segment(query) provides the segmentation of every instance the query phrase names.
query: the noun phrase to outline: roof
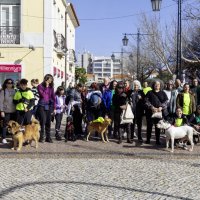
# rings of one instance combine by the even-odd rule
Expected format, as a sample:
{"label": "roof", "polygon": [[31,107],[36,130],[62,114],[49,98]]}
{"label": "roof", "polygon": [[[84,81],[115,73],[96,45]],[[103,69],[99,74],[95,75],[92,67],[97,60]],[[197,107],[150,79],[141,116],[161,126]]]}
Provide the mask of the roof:
{"label": "roof", "polygon": [[80,24],[77,16],[73,5],[72,3],[68,3],[67,6],[68,12],[69,10],[71,17],[72,15],[72,20],[73,24],[77,27],[81,25]]}

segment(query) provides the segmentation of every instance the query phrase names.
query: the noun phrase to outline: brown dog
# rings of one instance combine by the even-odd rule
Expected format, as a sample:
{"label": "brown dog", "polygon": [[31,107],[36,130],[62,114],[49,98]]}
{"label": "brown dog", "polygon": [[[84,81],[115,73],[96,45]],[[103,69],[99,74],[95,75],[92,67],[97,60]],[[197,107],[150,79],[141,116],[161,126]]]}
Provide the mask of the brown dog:
{"label": "brown dog", "polygon": [[[97,122],[90,122],[87,128],[88,132],[88,134],[86,140],[86,141],[90,141],[88,140],[91,133],[92,132],[97,132],[101,134],[102,140],[105,144],[106,141],[109,142],[108,137],[108,133],[107,131],[108,127],[111,123],[111,119],[107,118],[105,118],[103,123]],[[104,136],[105,135],[106,140],[105,142]]]}
{"label": "brown dog", "polygon": [[[24,142],[27,141],[29,141],[30,146],[33,139],[35,142],[35,147],[38,148],[38,141],[40,137],[40,125],[39,121],[34,118],[33,118],[31,122],[31,124],[25,126],[25,131],[21,130],[21,126],[16,122],[11,120],[8,124],[8,132],[12,134],[13,136],[13,142],[14,144],[12,150],[16,150],[15,149],[18,151],[21,150],[22,147]],[[17,146],[18,143],[18,148]]]}

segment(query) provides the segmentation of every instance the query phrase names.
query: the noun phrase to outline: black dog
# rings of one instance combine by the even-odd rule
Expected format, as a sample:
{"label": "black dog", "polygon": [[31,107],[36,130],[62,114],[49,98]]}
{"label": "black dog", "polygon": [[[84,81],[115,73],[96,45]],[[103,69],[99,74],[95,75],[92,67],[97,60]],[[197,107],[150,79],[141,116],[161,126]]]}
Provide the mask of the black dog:
{"label": "black dog", "polygon": [[76,140],[74,132],[73,120],[71,116],[68,116],[67,119],[65,131],[65,136],[64,134],[65,140],[66,143],[68,140],[75,141]]}

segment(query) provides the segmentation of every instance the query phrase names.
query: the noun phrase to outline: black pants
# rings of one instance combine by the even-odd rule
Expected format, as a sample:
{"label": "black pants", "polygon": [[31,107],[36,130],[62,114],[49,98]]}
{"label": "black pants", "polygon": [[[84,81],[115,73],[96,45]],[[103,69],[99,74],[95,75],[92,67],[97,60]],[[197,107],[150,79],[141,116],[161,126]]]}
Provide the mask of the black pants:
{"label": "black pants", "polygon": [[27,125],[31,123],[32,114],[31,111],[23,112],[25,111],[16,111],[16,121],[21,125]]}
{"label": "black pants", "polygon": [[43,140],[44,136],[44,131],[46,134],[46,138],[50,138],[50,134],[51,122],[51,110],[44,110],[46,109],[42,106],[39,106],[37,110],[37,115],[40,122],[41,129],[40,134],[40,138],[42,138]]}
{"label": "black pants", "polygon": [[80,136],[82,133],[82,120],[83,116],[81,112],[80,111],[79,107],[78,106],[74,106],[74,110],[72,114],[73,120],[74,129],[74,133],[76,136]]}
{"label": "black pants", "polygon": [[139,141],[141,139],[142,139],[141,133],[142,129],[142,116],[137,117],[136,114],[133,120],[133,124],[131,124],[131,138],[132,140],[134,136],[135,126],[137,123],[137,129],[138,133],[137,133]]}
{"label": "black pants", "polygon": [[155,118],[151,118],[151,115],[147,115],[147,119],[146,117],[147,121],[147,141],[150,141],[151,138],[153,125],[155,125],[155,131],[156,141],[157,143],[160,142],[160,129],[158,129],[156,125],[160,119]]}
{"label": "black pants", "polygon": [[3,122],[2,126],[3,124],[2,129],[2,139],[5,139],[6,138],[7,128],[7,123],[11,120],[16,120],[16,114],[14,113],[5,113],[5,117],[3,119],[2,117]]}
{"label": "black pants", "polygon": [[60,130],[60,128],[63,116],[63,113],[57,113],[55,116],[56,123],[55,126],[56,133],[57,135]]}

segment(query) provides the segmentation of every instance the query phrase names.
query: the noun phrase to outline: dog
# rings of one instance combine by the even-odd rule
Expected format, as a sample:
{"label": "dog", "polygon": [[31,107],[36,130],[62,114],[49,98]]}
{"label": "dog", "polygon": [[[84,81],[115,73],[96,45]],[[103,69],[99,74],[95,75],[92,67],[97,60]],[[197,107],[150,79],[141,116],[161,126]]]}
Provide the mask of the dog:
{"label": "dog", "polygon": [[74,131],[73,119],[72,116],[68,116],[67,119],[65,130],[65,136],[64,134],[65,140],[66,143],[69,139],[70,140],[75,141],[76,140],[75,136]]}
{"label": "dog", "polygon": [[[100,123],[102,122],[90,122],[88,125],[87,129],[88,133],[87,136],[86,141],[89,141],[89,137],[92,132],[97,132],[101,134],[102,140],[105,144],[107,142],[105,141],[109,142],[108,135],[108,130],[107,132],[108,127],[111,123],[111,119],[107,118],[106,119],[105,117],[104,122]],[[105,134],[105,139],[104,137]],[[105,140],[106,137],[106,141]]]}
{"label": "dog", "polygon": [[[38,141],[40,137],[40,125],[39,121],[34,118],[33,118],[31,122],[31,124],[25,126],[23,131],[21,125],[15,121],[11,120],[8,123],[8,124],[7,128],[8,132],[12,134],[13,141],[13,145],[12,150],[16,150],[19,151],[22,149],[23,143],[29,141],[30,146],[31,144],[31,143],[34,139],[35,143],[35,147],[38,148]],[[18,148],[17,146],[18,144]]]}
{"label": "dog", "polygon": [[174,152],[174,139],[181,139],[181,141],[188,140],[190,140],[189,141],[191,145],[191,149],[190,147],[189,151],[193,151],[194,144],[193,141],[193,135],[198,135],[199,133],[193,128],[187,125],[178,127],[176,127],[172,125],[168,122],[163,120],[160,120],[157,124],[157,128],[166,130],[165,131],[166,137],[166,149],[168,149],[169,145],[169,141],[171,138],[171,152]]}

